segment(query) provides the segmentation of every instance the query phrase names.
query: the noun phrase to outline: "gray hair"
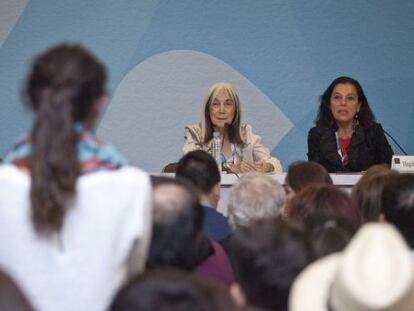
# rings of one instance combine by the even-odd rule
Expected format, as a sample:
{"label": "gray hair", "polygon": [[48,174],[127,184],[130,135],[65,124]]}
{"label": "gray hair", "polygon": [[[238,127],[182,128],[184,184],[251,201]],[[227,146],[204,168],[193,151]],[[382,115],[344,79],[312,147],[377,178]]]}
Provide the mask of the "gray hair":
{"label": "gray hair", "polygon": [[278,181],[267,175],[260,173],[248,173],[243,175],[236,184],[234,184],[230,191],[229,197],[228,208],[229,222],[232,227],[235,228],[240,225],[243,226],[247,225],[252,221],[257,219],[277,216],[282,213],[286,200],[286,196],[284,188]]}

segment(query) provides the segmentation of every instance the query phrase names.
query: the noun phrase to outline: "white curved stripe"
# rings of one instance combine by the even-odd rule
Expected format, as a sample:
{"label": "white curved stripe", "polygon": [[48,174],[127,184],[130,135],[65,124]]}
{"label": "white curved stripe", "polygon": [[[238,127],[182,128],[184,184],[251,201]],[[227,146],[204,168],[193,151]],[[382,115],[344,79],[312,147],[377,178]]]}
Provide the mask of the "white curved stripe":
{"label": "white curved stripe", "polygon": [[9,34],[16,24],[19,18],[23,12],[29,0],[1,0],[0,3],[0,48],[6,40]]}
{"label": "white curved stripe", "polygon": [[229,65],[216,58],[204,53],[188,50],[174,50],[152,56],[132,69],[124,78],[119,85],[103,118],[98,129],[98,134],[116,145],[126,156],[133,165],[137,165],[148,171],[159,171],[166,163],[178,160],[182,155],[181,150],[183,143],[183,130],[185,125],[199,122],[203,98],[210,85],[219,81],[229,81],[237,87],[240,93],[243,112],[243,121],[252,125],[256,133],[262,136],[267,146],[271,151],[293,126],[290,121],[275,104],[252,83],[241,74]]}

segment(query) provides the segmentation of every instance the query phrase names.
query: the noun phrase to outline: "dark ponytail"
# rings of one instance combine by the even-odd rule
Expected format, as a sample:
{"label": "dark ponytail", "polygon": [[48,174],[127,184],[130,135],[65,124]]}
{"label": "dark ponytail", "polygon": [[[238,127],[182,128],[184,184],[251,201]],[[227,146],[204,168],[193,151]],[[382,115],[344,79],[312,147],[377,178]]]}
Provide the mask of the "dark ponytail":
{"label": "dark ponytail", "polygon": [[93,103],[103,94],[103,89],[106,78],[104,67],[87,51],[80,46],[60,45],[47,51],[36,59],[31,73],[28,80],[26,92],[28,105],[33,109],[36,115],[35,122],[31,132],[32,150],[30,165],[32,180],[30,195],[34,227],[38,233],[47,234],[60,231],[63,225],[65,215],[75,197],[76,189],[76,180],[80,173],[80,168],[77,146],[80,135],[76,129],[76,123],[82,124],[91,116]]}

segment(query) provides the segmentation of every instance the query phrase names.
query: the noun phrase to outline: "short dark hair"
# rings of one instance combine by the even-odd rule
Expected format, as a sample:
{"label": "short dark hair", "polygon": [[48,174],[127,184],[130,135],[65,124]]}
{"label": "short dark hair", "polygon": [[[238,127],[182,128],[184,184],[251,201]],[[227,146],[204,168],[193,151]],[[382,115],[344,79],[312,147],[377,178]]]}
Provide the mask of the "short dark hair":
{"label": "short dark hair", "polygon": [[334,89],[336,85],[341,84],[350,84],[354,86],[357,92],[358,100],[361,104],[358,114],[359,123],[363,126],[367,126],[372,124],[375,120],[375,116],[369,106],[368,101],[360,84],[358,81],[352,78],[344,76],[342,76],[335,79],[323,93],[320,98],[320,104],[318,114],[315,122],[317,126],[336,129],[337,125],[331,112],[330,105],[331,96]]}
{"label": "short dark hair", "polygon": [[232,259],[236,280],[240,283],[249,304],[271,310],[287,310],[288,297],[292,283],[297,276],[310,261],[310,247],[303,229],[279,217],[280,218],[272,218],[256,220],[248,226],[238,227],[233,236],[231,241]]}
{"label": "short dark hair", "polygon": [[382,208],[386,221],[395,225],[404,237],[412,249],[414,249],[414,174],[399,174],[394,176],[390,176],[390,180],[384,187],[382,195]]}
{"label": "short dark hair", "polygon": [[320,183],[332,185],[333,183],[331,178],[327,170],[323,166],[318,163],[314,162],[302,161],[298,161],[289,165],[288,171],[286,177],[285,183],[293,190],[297,192],[304,188],[306,186],[310,184]]}
{"label": "short dark hair", "polygon": [[352,238],[356,231],[356,227],[344,218],[340,216],[333,215],[329,213],[320,212],[322,213],[316,213],[307,218],[306,225],[307,236],[311,243],[313,260],[315,260],[333,253],[342,251],[347,245]]}
{"label": "short dark hair", "polygon": [[229,294],[229,292],[225,285],[208,278],[203,278],[193,273],[189,273],[184,271],[171,269],[156,269],[148,271],[144,274],[137,277],[133,280],[125,287],[119,291],[114,300],[110,309],[112,311],[150,311],[154,310],[161,311],[190,311],[194,310],[207,311],[215,310],[220,311],[231,311],[237,309]]}
{"label": "short dark hair", "polygon": [[369,168],[353,188],[352,191],[352,197],[356,203],[357,207],[359,210],[361,217],[363,223],[371,221],[379,221],[380,214],[382,213],[382,209],[381,205],[383,188],[391,179],[390,177],[397,174],[399,172],[391,170],[385,165],[374,165]]}
{"label": "short dark hair", "polygon": [[178,163],[176,173],[176,177],[184,178],[191,182],[194,187],[196,187],[201,194],[208,194],[213,188],[216,184],[220,182],[220,173],[216,162],[212,156],[206,152],[201,150],[197,150],[188,153],[181,158]]}
{"label": "short dark hair", "polygon": [[153,178],[153,184],[154,194],[159,187],[168,187],[177,188],[181,190],[180,194],[161,201],[154,195],[153,209],[154,217],[152,238],[147,265],[149,267],[177,267],[189,270],[193,269],[204,259],[211,253],[211,247],[207,239],[202,233],[203,219],[203,209],[199,202],[196,194],[185,180],[169,178]]}

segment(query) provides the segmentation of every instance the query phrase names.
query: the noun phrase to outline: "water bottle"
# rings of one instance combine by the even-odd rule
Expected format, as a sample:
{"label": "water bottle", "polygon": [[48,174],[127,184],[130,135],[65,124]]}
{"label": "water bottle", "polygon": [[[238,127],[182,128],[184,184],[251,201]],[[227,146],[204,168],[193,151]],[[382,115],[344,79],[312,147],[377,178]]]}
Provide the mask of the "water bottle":
{"label": "water bottle", "polygon": [[222,147],[222,142],[220,138],[220,132],[216,131],[213,132],[212,147],[212,155],[214,159],[215,159],[219,169],[221,172],[222,164],[222,159],[221,155]]}

